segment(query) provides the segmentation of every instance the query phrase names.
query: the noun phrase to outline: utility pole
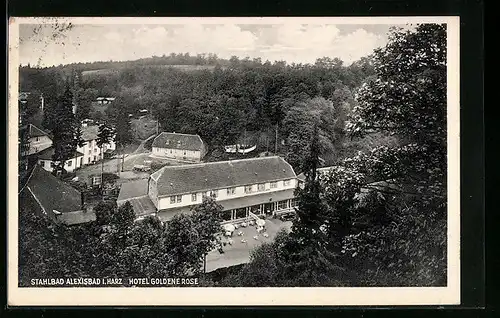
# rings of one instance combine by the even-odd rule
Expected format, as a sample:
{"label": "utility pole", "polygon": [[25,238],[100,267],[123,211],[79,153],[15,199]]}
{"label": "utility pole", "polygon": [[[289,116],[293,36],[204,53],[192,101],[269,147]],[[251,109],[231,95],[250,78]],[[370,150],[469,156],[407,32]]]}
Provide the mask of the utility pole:
{"label": "utility pole", "polygon": [[275,155],[277,154],[278,150],[278,123],[276,123],[275,134]]}
{"label": "utility pole", "polygon": [[122,148],[122,154],[121,158],[122,156],[121,160],[122,158],[121,167],[121,172],[125,171],[124,170],[124,148],[123,143],[121,144]]}

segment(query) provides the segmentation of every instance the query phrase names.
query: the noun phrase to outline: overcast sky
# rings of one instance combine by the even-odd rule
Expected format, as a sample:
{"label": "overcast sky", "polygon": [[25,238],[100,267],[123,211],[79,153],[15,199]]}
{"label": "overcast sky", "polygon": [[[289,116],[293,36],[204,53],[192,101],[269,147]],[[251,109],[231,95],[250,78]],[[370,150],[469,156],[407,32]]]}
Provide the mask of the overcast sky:
{"label": "overcast sky", "polygon": [[143,25],[133,24],[124,25],[108,24],[76,24],[72,29],[62,32],[54,32],[54,27],[50,25],[20,25],[20,64],[47,66],[78,62],[135,60],[139,58],[189,52],[192,56],[201,53],[214,53],[223,58],[229,58],[234,55],[241,58],[248,57],[253,58],[260,57],[263,61],[283,60],[290,63],[313,63],[318,58],[326,56],[333,58],[338,57],[347,64],[371,53],[374,48],[385,45],[390,25],[301,24],[297,23],[275,24],[190,24]]}

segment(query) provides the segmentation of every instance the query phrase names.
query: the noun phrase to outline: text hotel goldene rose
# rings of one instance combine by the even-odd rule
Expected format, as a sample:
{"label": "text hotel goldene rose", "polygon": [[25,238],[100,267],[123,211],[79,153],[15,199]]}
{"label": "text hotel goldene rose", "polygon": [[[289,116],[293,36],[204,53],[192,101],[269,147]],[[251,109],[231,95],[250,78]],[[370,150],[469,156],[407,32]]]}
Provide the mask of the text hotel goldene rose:
{"label": "text hotel goldene rose", "polygon": [[97,286],[101,287],[106,286],[127,286],[131,287],[140,286],[190,286],[199,284],[198,278],[182,278],[178,277],[174,278],[100,278],[90,278],[86,277],[84,278],[55,278],[31,279],[30,284],[33,286],[40,286],[38,287],[47,286],[76,286],[80,287],[85,286]]}

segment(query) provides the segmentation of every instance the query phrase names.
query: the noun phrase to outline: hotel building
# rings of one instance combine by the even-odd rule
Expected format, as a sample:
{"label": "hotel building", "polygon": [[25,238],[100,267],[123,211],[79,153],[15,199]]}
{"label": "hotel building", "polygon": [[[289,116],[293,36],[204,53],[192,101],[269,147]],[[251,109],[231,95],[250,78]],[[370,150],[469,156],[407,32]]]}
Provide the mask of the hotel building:
{"label": "hotel building", "polygon": [[[129,200],[138,216],[156,215],[163,221],[167,221],[177,214],[182,213],[189,213],[192,207],[201,203],[204,196],[212,196],[224,209],[223,217],[225,221],[236,222],[246,220],[251,214],[260,215],[276,215],[292,211],[296,204],[294,192],[298,184],[297,177],[292,167],[283,158],[275,156],[248,159],[164,167],[151,175],[147,181],[138,181],[123,185],[117,202],[119,206]],[[134,186],[139,192],[133,190]]]}

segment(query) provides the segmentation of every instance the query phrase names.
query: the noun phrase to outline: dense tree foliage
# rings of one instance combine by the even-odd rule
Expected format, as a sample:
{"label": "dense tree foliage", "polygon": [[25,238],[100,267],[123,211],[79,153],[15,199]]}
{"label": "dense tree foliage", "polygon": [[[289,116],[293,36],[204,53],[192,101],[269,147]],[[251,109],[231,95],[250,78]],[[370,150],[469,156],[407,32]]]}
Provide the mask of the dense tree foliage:
{"label": "dense tree foliage", "polygon": [[[294,157],[295,149],[301,149],[308,139],[299,133],[312,130],[311,118],[321,117],[320,134],[324,149],[322,156],[329,163],[337,161],[342,155],[345,117],[354,106],[353,91],[368,77],[374,75],[371,58],[365,58],[349,66],[344,66],[341,61],[324,57],[314,64],[287,64],[283,62],[264,62],[259,59],[241,59],[234,57],[229,60],[220,59],[213,55],[201,55],[194,57],[183,54],[172,55],[129,62],[110,62],[86,64],[76,64],[45,69],[21,68],[21,90],[44,89],[48,84],[54,92],[61,91],[63,80],[71,76],[72,82],[76,82],[74,92],[78,104],[77,113],[80,118],[89,117],[100,120],[110,120],[122,123],[116,128],[124,133],[117,132],[121,140],[128,141],[126,120],[122,116],[138,114],[139,110],[146,109],[159,121],[161,130],[177,132],[199,134],[212,150],[218,151],[222,145],[237,143],[256,143],[260,150],[276,151],[288,157],[295,168],[301,165],[302,156]],[[110,96],[118,98],[102,111],[91,105],[98,96]],[[191,70],[175,67],[179,65],[207,65],[212,67]],[[38,83],[45,80],[45,73],[60,74],[43,86]],[[46,112],[51,113],[51,100]]]}
{"label": "dense tree foliage", "polygon": [[74,157],[78,146],[82,144],[81,133],[81,126],[74,113],[74,97],[71,89],[68,85],[62,96],[58,100],[53,110],[46,118],[47,125],[52,133],[52,138],[54,150],[53,160],[54,162],[54,171],[56,172],[60,171],[63,172],[66,161]]}
{"label": "dense tree foliage", "polygon": [[[310,143],[310,154],[305,162],[306,180],[304,189],[299,190],[299,205],[291,234],[283,234],[274,243],[257,248],[249,264],[222,284],[242,286],[250,285],[281,286],[291,279],[290,285],[307,285],[307,281],[322,281],[321,286],[346,284],[350,286],[442,286],[446,284],[446,120],[446,29],[444,25],[419,25],[414,31],[393,30],[389,44],[384,48],[375,51],[374,62],[376,74],[371,80],[364,84],[356,95],[357,103],[348,119],[347,133],[354,138],[375,132],[392,135],[397,138],[397,142],[373,148],[341,161],[326,174],[315,179],[316,156],[315,142]],[[303,245],[304,237],[314,244]],[[322,244],[327,252],[319,253]],[[330,275],[323,274],[331,269]],[[295,255],[287,259],[286,255]]]}
{"label": "dense tree foliage", "polygon": [[118,208],[114,202],[106,201],[99,203],[94,209],[96,221],[91,223],[69,227],[54,224],[44,216],[36,212],[36,202],[28,200],[20,208],[19,253],[19,272],[20,286],[30,285],[30,278],[93,277],[170,277],[190,275],[203,272],[203,262],[205,254],[214,248],[217,241],[216,236],[220,231],[220,214],[223,208],[210,198],[206,198],[191,214],[178,215],[164,225],[157,217],[149,216],[137,221],[132,206],[128,202]]}
{"label": "dense tree foliage", "polygon": [[[321,58],[313,65],[288,65],[283,62],[272,63],[234,57],[228,60],[198,56],[195,64],[213,66],[209,69],[188,71],[166,65],[194,65],[190,55],[174,55],[142,60],[132,63],[107,63],[70,66],[82,70],[111,67],[118,68],[118,72],[86,72],[80,83],[84,93],[114,96],[119,99],[106,110],[106,116],[127,125],[121,114],[133,114],[142,109],[150,109],[164,130],[199,134],[213,148],[243,140],[250,135],[259,146],[273,144],[307,178],[304,187],[297,189],[298,207],[291,233],[281,232],[272,243],[264,244],[252,252],[250,263],[223,281],[224,286],[442,286],[446,283],[446,29],[444,25],[424,24],[411,31],[392,30],[388,44],[370,56],[345,67],[338,59]],[[96,207],[97,220],[93,224],[67,229],[49,226],[36,220],[19,234],[34,235],[54,244],[41,246],[40,257],[28,251],[37,241],[29,238],[21,245],[22,275],[31,275],[25,264],[40,264],[39,268],[50,277],[71,273],[103,275],[183,275],[201,272],[204,257],[217,243],[221,207],[209,198],[190,215],[177,215],[166,226],[150,216],[134,223],[130,204],[119,208],[105,203]],[[24,69],[28,90],[40,78],[45,78],[43,70]],[[325,174],[317,174],[322,158],[336,165]],[[54,68],[45,72],[68,72],[63,68]],[[62,256],[51,255],[55,245]],[[68,239],[57,240],[58,235]],[[76,246],[84,247],[70,252]]]}

